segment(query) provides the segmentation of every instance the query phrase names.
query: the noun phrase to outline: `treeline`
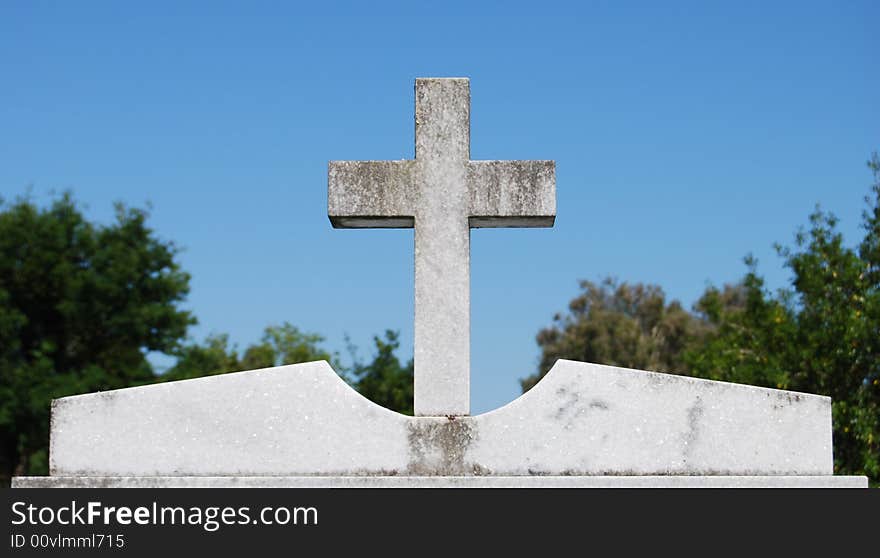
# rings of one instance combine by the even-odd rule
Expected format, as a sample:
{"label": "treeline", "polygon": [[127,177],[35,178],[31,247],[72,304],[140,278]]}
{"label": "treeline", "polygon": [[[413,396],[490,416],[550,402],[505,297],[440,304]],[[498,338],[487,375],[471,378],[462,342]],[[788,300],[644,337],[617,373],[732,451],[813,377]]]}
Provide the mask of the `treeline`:
{"label": "treeline", "polygon": [[[176,244],[160,240],[147,225],[147,212],[119,205],[114,223],[103,227],[87,221],[69,193],[42,209],[25,197],[10,203],[0,200],[0,482],[8,483],[12,475],[46,475],[50,399],[69,395],[314,360],[328,360],[356,390],[385,407],[412,414],[413,361],[402,362],[396,354],[399,344],[393,330],[375,337],[372,357],[362,362],[351,347],[351,365],[343,366],[338,356],[322,347],[323,338],[287,323],[266,327],[261,340],[238,351],[225,335],[212,335],[199,344],[186,337],[196,318],[180,307],[189,291],[190,276],[178,265]],[[521,381],[524,392],[535,384],[559,357],[828,395],[833,398],[835,471],[841,474],[864,474],[880,482],[880,160],[875,154],[869,163],[874,177],[863,218],[864,236],[856,246],[846,246],[833,215],[816,210],[806,230],[798,232],[792,247],[776,247],[792,273],[792,284],[776,293],[766,290],[755,261],[747,257],[745,275],[737,284],[708,288],[691,310],[665,297],[661,287],[608,280],[597,283],[585,281],[565,312],[555,316],[551,325],[536,335],[542,358],[537,372]],[[160,375],[145,356],[153,350],[173,356],[175,364]]]}

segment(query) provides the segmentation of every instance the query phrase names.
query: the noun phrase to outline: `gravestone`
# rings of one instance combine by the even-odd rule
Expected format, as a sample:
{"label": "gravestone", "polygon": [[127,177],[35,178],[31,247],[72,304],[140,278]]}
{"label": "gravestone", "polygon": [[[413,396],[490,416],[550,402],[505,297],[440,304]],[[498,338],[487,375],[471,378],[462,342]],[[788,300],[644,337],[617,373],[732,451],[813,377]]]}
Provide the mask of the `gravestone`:
{"label": "gravestone", "polygon": [[319,361],[62,398],[53,401],[50,443],[50,477],[15,477],[16,487],[138,486],[447,487],[867,487],[866,477],[833,476],[830,398],[560,359],[532,390],[500,409],[469,417],[469,228],[552,226],[555,219],[555,167],[552,161],[471,161],[469,154],[470,82],[460,79],[416,79],[416,151],[414,160],[330,162],[328,174],[328,214],[334,228],[411,227],[415,229],[415,417],[404,416],[369,402],[339,378],[327,362]]}

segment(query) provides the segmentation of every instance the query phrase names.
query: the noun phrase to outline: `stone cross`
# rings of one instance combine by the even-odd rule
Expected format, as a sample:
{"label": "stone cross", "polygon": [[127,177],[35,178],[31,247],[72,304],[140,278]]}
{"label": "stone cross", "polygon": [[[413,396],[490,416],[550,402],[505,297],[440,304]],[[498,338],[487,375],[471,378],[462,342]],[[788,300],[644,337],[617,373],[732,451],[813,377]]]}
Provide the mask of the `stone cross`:
{"label": "stone cross", "polygon": [[328,215],[334,228],[414,228],[415,248],[414,408],[416,416],[469,415],[470,318],[469,291],[470,227],[551,227],[554,223],[556,210],[554,161],[470,161],[470,96],[468,78],[418,78],[415,84],[415,160],[390,161],[330,161],[328,172]]}

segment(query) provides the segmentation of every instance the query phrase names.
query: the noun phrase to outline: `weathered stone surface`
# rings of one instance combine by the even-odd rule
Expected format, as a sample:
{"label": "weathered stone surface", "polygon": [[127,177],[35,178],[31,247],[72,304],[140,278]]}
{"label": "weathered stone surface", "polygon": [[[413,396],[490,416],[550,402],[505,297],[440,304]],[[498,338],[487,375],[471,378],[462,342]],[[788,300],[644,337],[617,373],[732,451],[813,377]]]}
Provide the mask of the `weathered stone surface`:
{"label": "weathered stone surface", "polygon": [[687,476],[824,476],[832,474],[830,399],[825,397],[561,360],[535,388],[510,404],[487,414],[471,417],[406,417],[371,403],[347,386],[324,361],[56,399],[52,409],[50,473],[58,477],[227,476],[543,476],[640,475]]}
{"label": "weathered stone surface", "polygon": [[462,78],[424,78],[416,80],[415,135],[415,160],[385,161],[330,161],[328,171],[328,215],[335,228],[415,228],[415,317],[414,340],[415,387],[414,408],[417,416],[469,415],[470,327],[469,284],[470,227],[552,227],[556,212],[555,187],[555,164],[551,161],[470,161],[470,99],[469,80]]}
{"label": "weathered stone surface", "polygon": [[867,478],[862,476],[829,476],[520,476],[445,477],[441,476],[382,476],[332,477],[312,476],[290,477],[30,477],[13,478],[13,488],[264,488],[868,488]]}
{"label": "weathered stone surface", "polygon": [[555,220],[556,210],[555,187],[555,163],[551,161],[469,161],[467,167],[470,224],[470,228],[511,227],[553,227]]}

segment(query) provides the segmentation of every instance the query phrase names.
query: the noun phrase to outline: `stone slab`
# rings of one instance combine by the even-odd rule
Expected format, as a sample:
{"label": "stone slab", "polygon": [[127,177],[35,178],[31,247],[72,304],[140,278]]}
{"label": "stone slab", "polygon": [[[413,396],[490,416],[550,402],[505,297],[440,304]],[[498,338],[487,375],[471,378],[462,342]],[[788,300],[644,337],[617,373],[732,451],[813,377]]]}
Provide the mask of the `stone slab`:
{"label": "stone slab", "polygon": [[310,476],[592,476],[596,475],[731,476],[830,476],[832,472],[831,407],[827,397],[562,360],[532,390],[502,408],[474,417],[407,417],[376,405],[353,390],[323,361],[271,368],[63,398],[53,401],[50,446],[50,475],[67,477]]}
{"label": "stone slab", "polygon": [[13,479],[13,488],[553,488],[562,489],[585,488],[868,488],[867,478],[858,476],[553,476],[531,477],[516,476],[486,477],[463,476],[451,477],[424,476],[334,477],[301,476],[297,477],[18,477]]}

